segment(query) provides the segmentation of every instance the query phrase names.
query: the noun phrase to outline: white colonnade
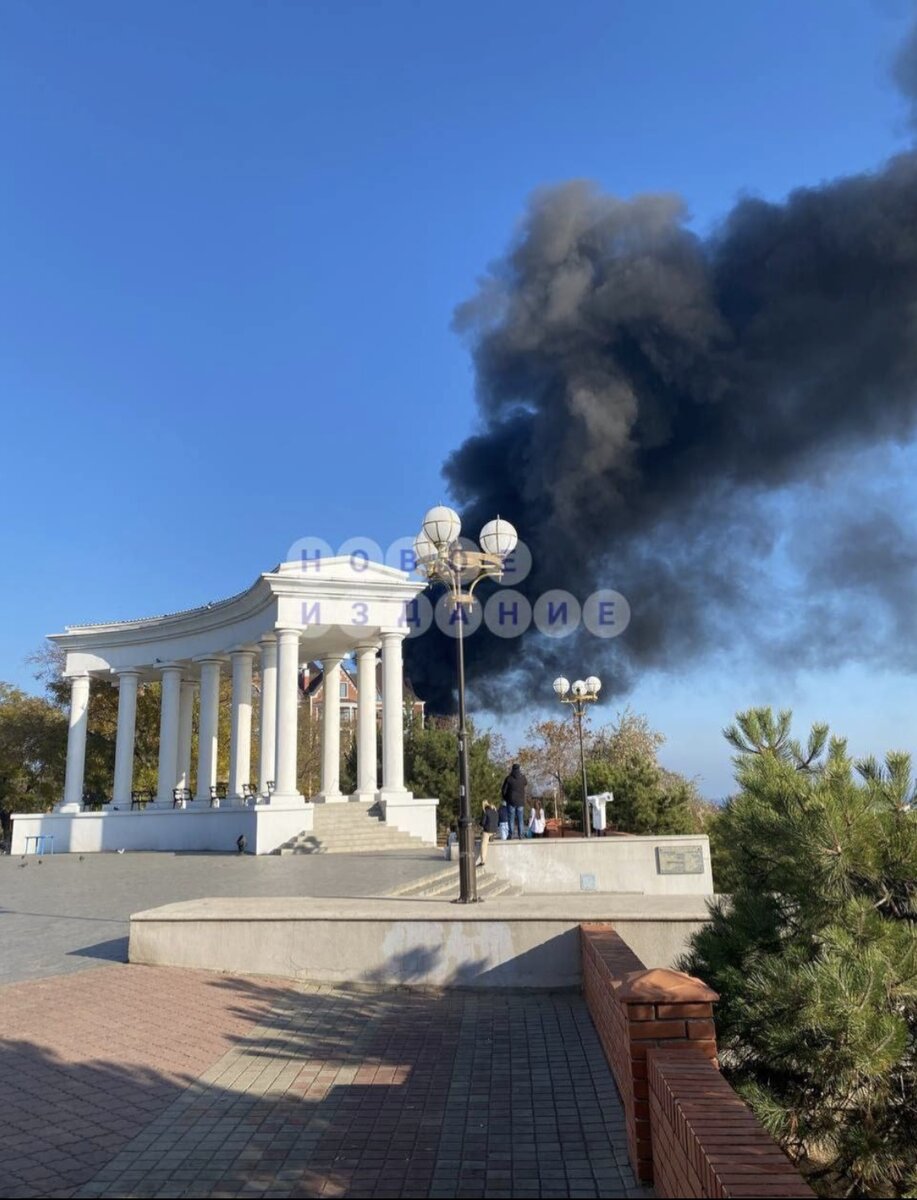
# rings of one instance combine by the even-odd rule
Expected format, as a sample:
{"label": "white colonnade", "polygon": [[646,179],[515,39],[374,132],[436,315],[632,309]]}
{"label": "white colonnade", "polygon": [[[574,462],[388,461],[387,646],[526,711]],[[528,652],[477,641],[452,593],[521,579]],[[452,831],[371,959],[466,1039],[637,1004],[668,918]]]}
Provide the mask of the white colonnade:
{"label": "white colonnade", "polygon": [[[352,798],[341,793],[340,778],[342,654],[323,655],[323,693],[321,789],[316,799],[334,803],[351,799],[365,801],[404,792],[402,633],[382,634],[382,787],[378,782],[376,665],[378,649],[374,642],[360,643],[355,652],[357,671],[357,786]],[[187,678],[188,667],[172,663],[160,668],[161,691],[159,769],[156,799],[158,807],[172,807],[174,788],[190,789],[194,699],[200,689],[196,802],[209,807],[217,784],[219,705],[224,656],[211,656],[196,661],[201,680]],[[285,628],[260,640],[261,688],[258,779],[254,792],[263,798],[303,798],[297,789],[300,630]],[[242,787],[250,781],[254,651],[246,648],[230,652],[232,687],[230,731],[230,765],[226,802],[238,804],[246,797]],[[118,673],[119,699],[112,808],[129,809],[131,799],[138,691],[142,673],[127,669]],[[79,811],[82,797],[90,682],[88,674],[72,677],[66,789],[61,811]]]}

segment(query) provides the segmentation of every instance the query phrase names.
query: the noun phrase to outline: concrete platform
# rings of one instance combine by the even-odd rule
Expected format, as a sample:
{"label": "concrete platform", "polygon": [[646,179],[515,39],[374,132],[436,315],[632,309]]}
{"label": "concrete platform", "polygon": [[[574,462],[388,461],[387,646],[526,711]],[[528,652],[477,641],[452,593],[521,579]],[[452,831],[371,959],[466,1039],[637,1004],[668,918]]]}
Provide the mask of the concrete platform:
{"label": "concrete platform", "polygon": [[460,906],[444,900],[291,898],[209,898],[167,905],[131,916],[129,955],[130,962],[200,968],[242,974],[265,974],[319,983],[491,988],[563,988],[580,986],[579,924],[585,921],[610,921],[648,966],[671,966],[685,948],[690,935],[707,921],[707,896],[670,896],[558,895],[500,897],[480,905]]}

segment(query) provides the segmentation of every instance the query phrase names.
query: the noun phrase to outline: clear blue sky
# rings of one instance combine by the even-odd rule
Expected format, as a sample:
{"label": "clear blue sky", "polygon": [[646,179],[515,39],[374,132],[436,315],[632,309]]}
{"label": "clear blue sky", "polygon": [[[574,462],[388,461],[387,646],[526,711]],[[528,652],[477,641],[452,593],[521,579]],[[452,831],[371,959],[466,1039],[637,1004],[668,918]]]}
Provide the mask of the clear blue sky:
{"label": "clear blue sky", "polygon": [[[888,79],[889,61],[911,17],[911,4],[864,0],[521,2],[442,4],[210,0],[2,1],[0,17],[0,345],[4,505],[0,599],[0,678],[34,687],[24,656],[65,623],[140,616],[185,607],[240,590],[300,536],[393,538],[414,531],[425,507],[441,497],[440,462],[474,426],[473,383],[466,349],[450,329],[451,311],[508,241],[529,192],[540,184],[587,176],[612,191],[678,190],[703,231],[744,191],[780,199],[790,188],[874,165],[907,143],[905,107]],[[718,731],[735,709],[759,701],[793,704],[803,721],[823,716],[848,733],[856,751],[913,745],[914,681],[858,669],[761,679],[724,658],[677,678],[651,677],[629,699],[670,737],[665,758],[716,796],[729,788],[729,761]]]}

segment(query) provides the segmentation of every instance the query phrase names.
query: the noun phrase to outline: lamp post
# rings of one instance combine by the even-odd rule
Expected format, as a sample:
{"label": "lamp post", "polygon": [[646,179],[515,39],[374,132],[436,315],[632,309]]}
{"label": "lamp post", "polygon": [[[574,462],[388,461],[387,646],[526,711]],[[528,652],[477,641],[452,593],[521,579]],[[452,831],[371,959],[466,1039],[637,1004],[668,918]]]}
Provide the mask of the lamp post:
{"label": "lamp post", "polygon": [[474,602],[473,589],[484,578],[500,579],[506,558],[516,546],[517,535],[513,525],[498,517],[484,525],[479,536],[481,550],[466,549],[458,541],[462,525],[457,513],[444,505],[428,510],[414,544],[418,569],[429,581],[443,583],[459,616],[457,624],[458,734],[460,904],[477,902],[476,877],[468,769],[464,663],[464,605],[470,610]]}
{"label": "lamp post", "polygon": [[597,701],[602,681],[596,676],[589,676],[585,681],[577,680],[571,685],[565,677],[557,678],[553,684],[554,691],[562,703],[570,704],[579,739],[582,778],[584,831],[587,838],[591,837],[591,822],[589,818],[587,780],[584,750],[583,731],[583,718],[587,703]]}

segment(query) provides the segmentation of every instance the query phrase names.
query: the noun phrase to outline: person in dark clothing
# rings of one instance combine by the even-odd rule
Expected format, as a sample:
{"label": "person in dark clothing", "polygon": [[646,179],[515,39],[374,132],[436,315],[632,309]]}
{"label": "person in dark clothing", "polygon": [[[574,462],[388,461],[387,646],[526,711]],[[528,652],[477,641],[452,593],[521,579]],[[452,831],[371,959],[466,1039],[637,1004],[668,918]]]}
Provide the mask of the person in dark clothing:
{"label": "person in dark clothing", "polygon": [[499,822],[497,810],[488,800],[484,805],[482,820],[482,830],[479,866],[483,869],[486,865],[487,851],[490,838],[499,832]]}
{"label": "person in dark clothing", "polygon": [[[524,811],[527,780],[518,763],[513,765],[510,772],[504,780],[501,791],[501,795],[504,802],[510,809],[510,837],[524,838],[525,832]],[[516,824],[517,832],[513,831]]]}

